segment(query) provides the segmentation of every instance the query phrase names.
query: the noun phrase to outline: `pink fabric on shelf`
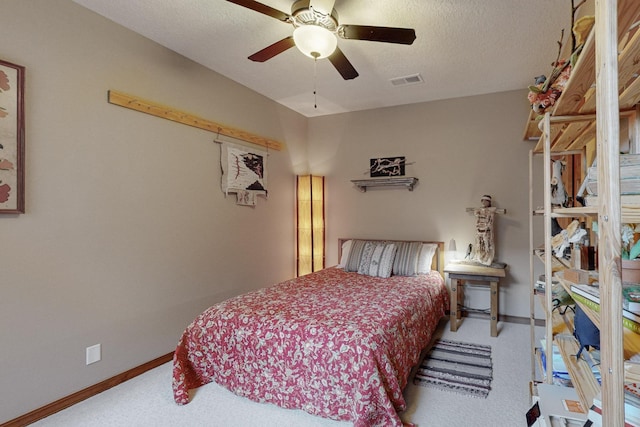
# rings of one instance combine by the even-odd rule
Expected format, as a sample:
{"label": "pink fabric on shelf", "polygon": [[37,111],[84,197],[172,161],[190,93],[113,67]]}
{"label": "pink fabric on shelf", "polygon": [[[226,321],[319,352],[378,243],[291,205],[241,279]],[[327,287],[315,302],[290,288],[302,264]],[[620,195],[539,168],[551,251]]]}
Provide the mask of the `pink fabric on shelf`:
{"label": "pink fabric on shelf", "polygon": [[174,354],[173,384],[174,398],[179,405],[189,403],[189,390],[214,381],[235,393],[255,401],[272,403],[284,408],[299,409],[321,417],[354,422],[354,426],[403,426],[397,413],[406,407],[402,392],[411,369],[418,361],[421,351],[428,343],[448,304],[448,292],[439,273],[409,277],[377,278],[344,271],[336,267],[320,271],[230,299],[207,309],[188,326],[181,338]]}

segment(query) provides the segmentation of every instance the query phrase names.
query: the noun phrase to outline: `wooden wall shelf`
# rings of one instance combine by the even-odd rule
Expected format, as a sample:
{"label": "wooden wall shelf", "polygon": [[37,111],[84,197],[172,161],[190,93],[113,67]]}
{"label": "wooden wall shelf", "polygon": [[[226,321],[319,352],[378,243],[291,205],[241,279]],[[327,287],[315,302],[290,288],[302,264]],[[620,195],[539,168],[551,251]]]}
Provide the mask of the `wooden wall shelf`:
{"label": "wooden wall shelf", "polygon": [[193,115],[189,113],[154,102],[113,90],[108,90],[108,101],[109,103],[165,119],[201,129],[207,131],[261,146],[270,149],[279,151],[284,149],[283,143],[253,134],[239,129],[233,128]]}
{"label": "wooden wall shelf", "polygon": [[409,191],[413,191],[414,185],[418,182],[418,178],[412,177],[401,177],[399,178],[379,178],[375,179],[353,180],[352,181],[361,192],[366,192],[368,187],[406,187]]}

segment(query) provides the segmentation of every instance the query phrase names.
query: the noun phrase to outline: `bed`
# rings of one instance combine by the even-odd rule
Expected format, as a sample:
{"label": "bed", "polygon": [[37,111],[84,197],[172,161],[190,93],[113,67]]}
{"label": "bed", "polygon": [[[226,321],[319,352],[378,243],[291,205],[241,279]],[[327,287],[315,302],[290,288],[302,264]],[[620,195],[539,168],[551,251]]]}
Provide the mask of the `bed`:
{"label": "bed", "polygon": [[268,402],[284,408],[299,409],[321,417],[353,422],[354,426],[403,426],[397,413],[407,407],[402,393],[412,368],[419,360],[421,351],[429,342],[448,305],[449,295],[443,280],[443,242],[384,241],[357,239],[339,239],[339,265],[226,300],[205,310],[187,327],[178,343],[173,360],[173,391],[176,404],[187,404],[190,399],[189,391],[213,381],[237,394],[258,402]]}

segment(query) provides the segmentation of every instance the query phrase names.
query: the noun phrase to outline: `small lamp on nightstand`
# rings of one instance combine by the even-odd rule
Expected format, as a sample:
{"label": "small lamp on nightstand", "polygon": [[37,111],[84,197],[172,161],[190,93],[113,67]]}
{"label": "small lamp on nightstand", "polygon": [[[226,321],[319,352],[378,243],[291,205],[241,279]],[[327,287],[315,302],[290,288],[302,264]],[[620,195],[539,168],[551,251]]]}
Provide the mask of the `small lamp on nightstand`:
{"label": "small lamp on nightstand", "polygon": [[455,239],[452,238],[449,243],[445,253],[446,255],[446,263],[454,262],[457,261],[457,251]]}

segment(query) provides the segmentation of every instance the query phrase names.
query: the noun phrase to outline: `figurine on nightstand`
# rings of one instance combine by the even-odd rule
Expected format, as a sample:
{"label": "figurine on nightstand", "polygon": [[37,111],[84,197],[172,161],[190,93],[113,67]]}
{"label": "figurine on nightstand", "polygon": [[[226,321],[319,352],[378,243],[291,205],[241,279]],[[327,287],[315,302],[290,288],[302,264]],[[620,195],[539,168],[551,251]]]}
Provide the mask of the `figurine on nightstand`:
{"label": "figurine on nightstand", "polygon": [[472,251],[471,257],[471,261],[489,266],[492,264],[495,253],[494,239],[493,232],[494,217],[496,213],[506,213],[506,210],[496,208],[491,206],[492,202],[491,196],[487,195],[483,195],[481,199],[482,208],[467,208],[467,212],[473,212],[476,218],[476,231],[475,244]]}

